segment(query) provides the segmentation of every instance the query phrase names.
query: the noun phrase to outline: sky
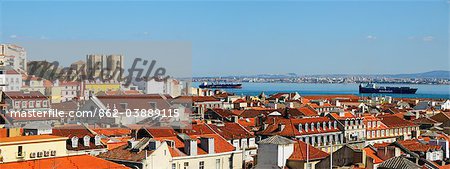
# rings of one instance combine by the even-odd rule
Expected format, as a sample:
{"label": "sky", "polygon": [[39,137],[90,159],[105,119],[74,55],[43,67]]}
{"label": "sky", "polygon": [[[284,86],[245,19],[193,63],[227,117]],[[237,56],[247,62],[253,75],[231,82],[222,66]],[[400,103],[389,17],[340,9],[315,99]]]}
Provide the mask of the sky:
{"label": "sky", "polygon": [[[193,76],[216,76],[295,73],[302,75],[321,74],[391,74],[424,72],[434,70],[450,70],[449,49],[449,0],[409,1],[404,0],[388,1],[367,1],[363,2],[349,1],[218,1],[137,1],[129,2],[123,1],[99,2],[76,1],[70,2],[48,1],[0,1],[0,43],[19,43],[23,41],[137,41],[190,42],[192,49],[192,55],[183,55],[179,57],[191,57],[191,63],[186,63],[192,70]],[[29,60],[47,59],[70,63],[85,57],[66,57],[45,56],[28,52]],[[174,62],[186,60],[173,58]]]}

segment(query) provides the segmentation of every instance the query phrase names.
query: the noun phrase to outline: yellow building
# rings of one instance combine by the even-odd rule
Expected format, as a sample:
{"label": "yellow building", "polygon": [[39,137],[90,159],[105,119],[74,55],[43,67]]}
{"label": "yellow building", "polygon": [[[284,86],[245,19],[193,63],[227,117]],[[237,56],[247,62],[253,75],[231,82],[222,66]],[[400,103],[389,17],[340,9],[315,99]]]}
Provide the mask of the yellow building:
{"label": "yellow building", "polygon": [[3,163],[31,160],[59,157],[63,157],[68,155],[66,148],[66,143],[67,137],[63,137],[50,135],[34,135],[32,136],[22,136],[12,137],[0,138],[0,162]]}
{"label": "yellow building", "polygon": [[118,82],[87,82],[84,84],[85,96],[89,96],[89,94],[97,94],[98,92],[115,91],[119,90],[121,87],[120,83]]}

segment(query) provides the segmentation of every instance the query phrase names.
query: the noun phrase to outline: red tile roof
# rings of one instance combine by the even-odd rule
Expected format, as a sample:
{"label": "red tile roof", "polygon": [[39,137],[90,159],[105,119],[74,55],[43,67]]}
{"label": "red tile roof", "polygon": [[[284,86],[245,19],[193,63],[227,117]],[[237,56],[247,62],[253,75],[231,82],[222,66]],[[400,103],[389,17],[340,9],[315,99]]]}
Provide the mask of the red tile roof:
{"label": "red tile roof", "polygon": [[52,129],[52,134],[54,135],[67,137],[71,138],[71,137],[75,136],[79,138],[86,136],[94,137],[95,136],[90,130],[83,126],[79,125],[69,125],[65,126],[55,127]]}
{"label": "red tile roof", "polygon": [[266,115],[274,111],[277,111],[274,109],[247,109],[240,112],[238,116],[240,117],[247,118],[253,118],[258,116],[259,115]]}
{"label": "red tile roof", "polygon": [[[334,128],[334,125],[331,126],[331,128],[328,128],[328,122],[334,122],[329,119],[325,117],[318,117],[314,118],[293,119],[289,119],[279,118],[275,119],[275,123],[269,124],[266,129],[260,132],[258,132],[258,134],[265,135],[277,135],[289,137],[296,136],[313,134],[324,133],[334,132],[338,132],[341,130],[338,128]],[[310,124],[314,122],[314,130],[310,130]],[[302,124],[302,128],[301,133],[298,128],[299,124]],[[279,124],[281,124],[285,126],[283,130],[281,130]],[[306,124],[305,126],[306,122],[308,125],[308,131],[305,130]],[[327,123],[326,124],[325,130],[323,127],[323,122]],[[317,123],[319,122],[320,124],[318,129],[317,127]]]}
{"label": "red tile roof", "polygon": [[[287,159],[290,160],[295,160],[306,161],[307,157],[309,161],[310,160],[320,160],[326,158],[329,154],[308,144],[307,144],[304,142],[299,140],[294,142],[294,151],[292,155]],[[308,145],[308,149],[307,147]]]}
{"label": "red tile roof", "polygon": [[324,108],[335,107],[337,107],[328,103],[323,103],[323,105],[319,105],[315,103],[311,103],[313,104],[308,104],[313,108]]}
{"label": "red tile roof", "polygon": [[213,111],[218,115],[222,117],[229,117],[234,115],[232,112],[232,111],[225,109],[217,108],[213,108],[215,109],[211,109],[208,111]]}
{"label": "red tile roof", "polygon": [[387,127],[391,128],[404,127],[408,127],[417,126],[417,125],[409,121],[403,119],[397,116],[393,115],[382,115],[377,117],[380,118],[382,123],[384,123]]}
{"label": "red tile roof", "polygon": [[303,98],[311,100],[317,100],[322,99],[326,100],[339,99],[344,99],[355,100],[359,100],[359,96],[355,95],[311,95],[309,96],[303,96]]}
{"label": "red tile roof", "polygon": [[228,140],[237,139],[247,138],[251,138],[255,137],[253,134],[248,131],[238,123],[224,123],[222,127],[222,125],[207,125],[212,128],[215,132],[223,137]]}
{"label": "red tile roof", "polygon": [[144,130],[148,131],[148,132],[151,136],[155,138],[160,137],[170,137],[175,136],[177,135],[176,131],[172,128],[147,128]]}
{"label": "red tile roof", "polygon": [[123,112],[124,112],[128,109],[146,109],[146,110],[155,108],[153,104],[149,104],[151,103],[155,103],[156,104],[156,108],[161,109],[169,109],[170,107],[169,100],[171,98],[163,98],[166,96],[162,96],[157,94],[138,94],[134,95],[109,95],[97,96],[97,97],[105,106],[109,106],[111,108],[115,107],[118,111]]}
{"label": "red tile roof", "polygon": [[41,93],[42,92],[36,91],[25,92],[17,91],[10,91],[8,92],[3,92],[6,96],[12,99],[47,99],[49,98]]}
{"label": "red tile roof", "polygon": [[220,100],[212,96],[180,96],[175,98],[175,101],[180,102],[184,102],[182,101],[187,102],[220,102]]}
{"label": "red tile roof", "polygon": [[419,124],[436,124],[440,123],[428,117],[421,117],[412,121],[413,123],[421,125]]}
{"label": "red tile roof", "polygon": [[330,115],[334,118],[338,120],[342,120],[351,119],[357,118],[356,116],[349,112],[344,112],[343,116],[339,116],[339,114],[337,113],[330,113]]}
{"label": "red tile roof", "polygon": [[4,163],[0,164],[0,168],[11,169],[15,168],[16,169],[33,169],[40,168],[45,169],[43,168],[62,169],[70,169],[74,168],[79,169],[130,169],[123,165],[108,161],[103,159],[88,155],[76,155],[74,156],[58,157],[52,158],[48,158],[42,159],[17,162]]}
{"label": "red tile roof", "polygon": [[39,141],[43,141],[51,139],[52,140],[59,140],[63,139],[64,140],[68,138],[59,136],[52,135],[34,135],[30,136],[24,136],[6,137],[0,138],[0,144],[3,143],[18,142]]}
{"label": "red tile roof", "polygon": [[383,160],[379,157],[377,155],[376,150],[375,152],[372,148],[368,147],[366,147],[362,150],[366,152],[366,156],[367,156],[373,159],[374,160],[373,162],[374,164],[378,164],[384,161],[385,160]]}
{"label": "red tile roof", "polygon": [[423,144],[418,141],[414,139],[415,140],[411,140],[397,141],[397,142],[409,150],[415,152],[425,152],[437,150],[441,149],[441,146],[437,145],[433,145]]}
{"label": "red tile roof", "polygon": [[131,130],[130,129],[122,128],[97,128],[92,130],[98,134],[104,135],[109,137],[112,136],[116,136],[129,135],[131,134]]}

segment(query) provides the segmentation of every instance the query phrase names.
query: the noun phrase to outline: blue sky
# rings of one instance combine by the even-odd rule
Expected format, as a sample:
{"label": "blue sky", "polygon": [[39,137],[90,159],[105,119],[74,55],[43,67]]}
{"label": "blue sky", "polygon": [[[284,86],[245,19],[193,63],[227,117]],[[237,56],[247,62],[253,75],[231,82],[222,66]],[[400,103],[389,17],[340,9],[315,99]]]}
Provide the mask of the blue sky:
{"label": "blue sky", "polygon": [[[84,1],[72,2],[23,2],[4,1],[1,5],[1,42],[15,42],[23,40],[84,40],[177,41],[190,42],[192,46],[192,64],[187,62],[186,66],[192,66],[194,76],[258,74],[268,73],[279,74],[287,73],[308,74],[321,74],[344,73],[358,74],[409,73],[436,70],[450,70],[449,51],[449,3],[443,0],[417,1],[372,1],[366,2],[344,1],[322,1],[318,2],[308,1],[250,1],[240,2],[236,1],[154,2],[139,1],[131,2],[88,2]],[[28,53],[30,60],[39,59],[58,60],[62,58],[48,58]],[[71,62],[73,58],[64,58],[66,62]]]}

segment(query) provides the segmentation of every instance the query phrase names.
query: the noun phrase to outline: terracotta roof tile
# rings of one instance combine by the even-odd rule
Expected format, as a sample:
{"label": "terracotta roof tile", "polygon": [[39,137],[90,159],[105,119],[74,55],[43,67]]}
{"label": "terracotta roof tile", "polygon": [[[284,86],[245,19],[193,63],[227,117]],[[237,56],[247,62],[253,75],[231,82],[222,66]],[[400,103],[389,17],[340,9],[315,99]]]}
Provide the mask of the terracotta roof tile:
{"label": "terracotta roof tile", "polygon": [[409,121],[403,119],[397,116],[393,115],[382,115],[377,117],[380,118],[382,123],[384,123],[387,127],[391,128],[402,127],[408,127],[417,126],[417,125]]}
{"label": "terracotta roof tile", "polygon": [[228,140],[236,139],[249,138],[255,137],[253,134],[248,131],[243,127],[237,123],[224,123],[222,127],[222,125],[209,125],[214,131],[223,137]]}
{"label": "terracotta roof tile", "polygon": [[[294,150],[293,154],[289,157],[289,160],[295,160],[306,161],[306,159],[308,156],[309,160],[318,160],[326,158],[329,154],[308,144],[307,144],[304,142],[299,140],[294,142]],[[308,149],[307,147],[308,145]]]}
{"label": "terracotta roof tile", "polygon": [[30,169],[41,168],[64,169],[74,168],[81,169],[130,169],[123,165],[108,161],[103,159],[88,155],[76,155],[74,156],[59,157],[42,159],[17,162],[4,163],[0,164],[0,168],[5,168]]}

